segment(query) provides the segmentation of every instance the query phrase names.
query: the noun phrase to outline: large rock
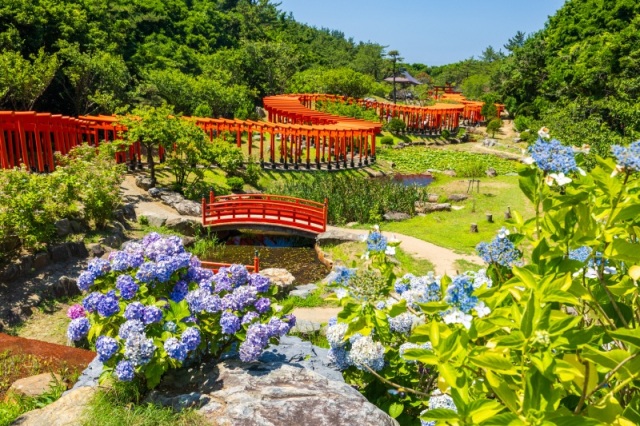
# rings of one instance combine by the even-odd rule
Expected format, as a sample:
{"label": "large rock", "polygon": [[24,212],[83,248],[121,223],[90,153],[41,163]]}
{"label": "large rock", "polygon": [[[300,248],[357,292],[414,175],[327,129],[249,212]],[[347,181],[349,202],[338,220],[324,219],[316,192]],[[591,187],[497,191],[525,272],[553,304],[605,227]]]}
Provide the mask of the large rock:
{"label": "large rock", "polygon": [[65,297],[75,296],[81,294],[80,290],[77,286],[77,280],[73,278],[63,275],[56,282],[51,285],[51,289],[55,297]]}
{"label": "large rock", "polygon": [[347,232],[339,230],[329,230],[318,235],[316,238],[317,243],[321,245],[345,242],[352,242],[363,241],[362,235],[350,232]]}
{"label": "large rock", "polygon": [[311,294],[319,288],[316,284],[306,284],[304,285],[300,285],[295,287],[295,289],[290,292],[288,296],[294,296],[299,297],[305,299],[311,295]]}
{"label": "large rock", "polygon": [[486,175],[489,177],[495,177],[497,176],[497,172],[494,168],[490,167],[486,170]]}
{"label": "large rock", "polygon": [[451,201],[456,202],[463,201],[467,199],[468,199],[468,195],[464,194],[452,194],[448,196],[448,200]]}
{"label": "large rock", "polygon": [[50,390],[52,386],[56,386],[56,383],[61,383],[62,379],[60,375],[49,373],[43,373],[41,374],[32,376],[16,380],[9,388],[8,393],[12,393],[30,397],[36,397],[41,395]]}
{"label": "large rock", "polygon": [[269,268],[260,270],[260,275],[270,278],[272,284],[276,285],[279,289],[279,293],[287,293],[293,285],[295,278],[290,272],[285,269],[279,268]]}
{"label": "large rock", "polygon": [[344,426],[361,425],[396,426],[397,422],[365,399],[359,392],[344,383],[331,380],[308,369],[280,362],[247,364],[237,361],[225,361],[214,366],[205,364],[199,371],[169,373],[158,390],[151,393],[149,400],[178,409],[194,406],[211,423],[222,426],[252,426],[309,425]]}
{"label": "large rock", "polygon": [[458,176],[454,170],[446,170],[441,173],[443,174],[452,177]]}
{"label": "large rock", "polygon": [[179,217],[181,218],[173,218],[166,221],[165,227],[186,236],[195,236],[196,232],[201,226],[200,221],[188,218]]}
{"label": "large rock", "polygon": [[40,426],[44,425],[51,426],[76,426],[82,424],[83,413],[94,395],[97,389],[93,387],[84,387],[66,394],[53,403],[44,407],[44,408],[31,411],[23,415],[14,421],[13,425],[26,426]]}
{"label": "large rock", "polygon": [[151,178],[146,177],[142,176],[137,176],[135,181],[136,185],[137,186],[145,190],[148,190],[154,186],[152,181]]}
{"label": "large rock", "polygon": [[57,221],[54,224],[56,231],[58,237],[64,237],[72,233],[71,223],[68,219],[64,218]]}
{"label": "large rock", "polygon": [[147,223],[151,226],[156,227],[160,227],[164,226],[167,221],[167,217],[166,217],[151,213],[147,213],[149,214],[142,215],[147,219]]}
{"label": "large rock", "polygon": [[399,212],[388,212],[383,215],[383,219],[386,221],[400,221],[410,219],[411,217],[410,215],[405,213]]}
{"label": "large rock", "polygon": [[177,203],[172,206],[178,213],[182,215],[193,216],[201,216],[201,204],[194,201],[188,200],[184,200]]}
{"label": "large rock", "polygon": [[451,211],[451,203],[430,203],[416,202],[415,207],[417,213],[426,213],[440,211]]}
{"label": "large rock", "polygon": [[163,203],[172,207],[176,204],[180,203],[180,202],[184,201],[184,197],[180,194],[176,192],[169,191],[165,191],[160,195],[160,199]]}

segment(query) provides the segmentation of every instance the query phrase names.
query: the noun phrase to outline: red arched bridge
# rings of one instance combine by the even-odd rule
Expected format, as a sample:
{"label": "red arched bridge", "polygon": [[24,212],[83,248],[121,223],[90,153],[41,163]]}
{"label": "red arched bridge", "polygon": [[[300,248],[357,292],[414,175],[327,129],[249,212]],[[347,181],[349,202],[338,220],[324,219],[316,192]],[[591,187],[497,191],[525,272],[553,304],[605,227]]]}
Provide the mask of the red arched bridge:
{"label": "red arched bridge", "polygon": [[270,230],[280,230],[284,229],[291,233],[314,237],[326,231],[328,204],[327,198],[323,203],[286,196],[266,194],[238,194],[216,197],[212,191],[208,199],[202,198],[202,226],[218,230],[225,230],[243,228],[254,228]]}

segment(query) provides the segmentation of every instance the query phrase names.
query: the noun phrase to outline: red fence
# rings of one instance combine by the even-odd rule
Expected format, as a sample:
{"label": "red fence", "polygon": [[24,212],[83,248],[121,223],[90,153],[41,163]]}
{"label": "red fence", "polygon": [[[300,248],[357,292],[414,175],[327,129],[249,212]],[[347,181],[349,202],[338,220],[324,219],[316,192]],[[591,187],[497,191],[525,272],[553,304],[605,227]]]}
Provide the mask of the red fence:
{"label": "red fence", "polygon": [[326,231],[328,202],[321,203],[292,197],[266,194],[249,194],[222,196],[216,197],[211,191],[208,203],[204,197],[202,201],[202,225],[208,227],[223,227],[247,225],[268,225],[293,229],[314,234],[318,234]]}
{"label": "red fence", "polygon": [[[205,261],[201,261],[201,267],[212,270],[215,273],[217,273],[221,267],[229,267],[233,264]],[[259,258],[256,253],[256,257],[255,255],[253,265],[245,265],[245,266],[249,272],[253,272],[258,273],[260,270],[260,265]]]}

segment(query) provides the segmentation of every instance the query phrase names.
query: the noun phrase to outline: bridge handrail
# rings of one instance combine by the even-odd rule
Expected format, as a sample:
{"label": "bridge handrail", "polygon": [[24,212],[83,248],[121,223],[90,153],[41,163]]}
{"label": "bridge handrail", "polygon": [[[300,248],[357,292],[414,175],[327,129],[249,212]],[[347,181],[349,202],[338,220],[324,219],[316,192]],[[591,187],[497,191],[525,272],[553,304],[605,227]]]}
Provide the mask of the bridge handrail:
{"label": "bridge handrail", "polygon": [[288,196],[273,194],[236,194],[219,196],[215,196],[215,194],[211,193],[209,203],[218,202],[244,200],[271,201],[283,201],[295,204],[304,205],[320,208],[324,208],[325,203]]}

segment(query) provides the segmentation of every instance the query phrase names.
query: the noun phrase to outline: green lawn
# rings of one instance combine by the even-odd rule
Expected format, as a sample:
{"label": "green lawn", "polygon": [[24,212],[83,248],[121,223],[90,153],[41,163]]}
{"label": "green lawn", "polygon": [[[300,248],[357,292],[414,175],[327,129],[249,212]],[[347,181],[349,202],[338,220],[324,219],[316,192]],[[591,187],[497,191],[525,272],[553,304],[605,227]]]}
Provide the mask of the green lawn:
{"label": "green lawn", "polygon": [[[533,207],[518,187],[518,176],[501,176],[494,178],[481,178],[480,193],[474,191],[466,201],[452,204],[456,206],[464,206],[459,210],[453,210],[449,212],[437,212],[428,214],[424,216],[417,216],[405,221],[385,223],[380,226],[384,230],[412,236],[463,253],[473,253],[477,244],[482,241],[491,240],[502,226],[508,226],[514,222],[505,220],[504,213],[510,206],[512,211],[517,211],[525,218],[533,217]],[[465,194],[468,186],[468,180],[459,178],[438,178],[430,187],[430,192],[445,195],[457,193]],[[478,223],[479,233],[470,233],[470,223]],[[492,213],[494,222],[488,223],[486,217],[486,213]]]}

